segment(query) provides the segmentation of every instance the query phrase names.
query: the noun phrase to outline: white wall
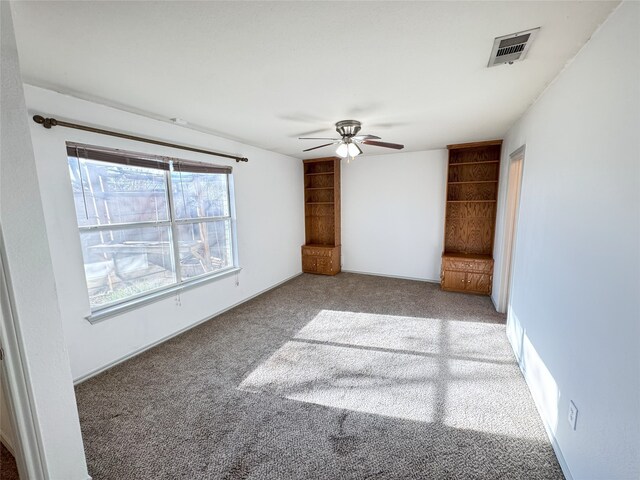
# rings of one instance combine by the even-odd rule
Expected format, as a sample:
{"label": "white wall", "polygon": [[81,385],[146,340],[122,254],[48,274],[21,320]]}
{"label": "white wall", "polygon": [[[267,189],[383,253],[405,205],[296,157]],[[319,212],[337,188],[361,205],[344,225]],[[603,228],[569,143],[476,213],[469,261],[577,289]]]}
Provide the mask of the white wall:
{"label": "white wall", "polygon": [[360,156],[349,163],[342,161],[342,242],[343,270],[419,279],[439,282],[440,259],[443,247],[447,150],[433,150],[420,152]]}
{"label": "white wall", "polygon": [[20,475],[34,479],[57,479],[80,480],[88,477],[67,351],[64,340],[51,260],[48,249],[48,238],[30,136],[9,2],[0,2],[1,47],[0,84],[0,159],[0,294],[2,306],[0,321],[8,385],[11,392],[21,455],[17,462],[23,469]]}
{"label": "white wall", "polygon": [[[59,127],[47,130],[31,121],[31,130],[47,227],[50,232],[50,247],[61,310],[74,379],[80,379],[126,356],[207,318],[301,272],[300,247],[304,241],[303,215],[302,164],[300,160],[248,146],[181,127],[31,86],[26,86],[25,91],[30,114],[42,114],[178,143],[246,156],[248,163],[125,140]],[[90,312],[85,282],[82,256],[67,165],[65,140],[233,166],[236,199],[238,250],[242,270],[238,276],[238,287],[235,275],[219,279],[205,285],[183,291],[179,305],[173,296],[92,325],[85,318]]]}
{"label": "white wall", "polygon": [[[574,479],[638,479],[640,474],[640,178],[640,3],[626,1],[617,9],[560,76],[505,137],[503,158],[526,143],[522,192],[514,265],[514,286],[509,308],[508,333],[538,406]],[[578,406],[577,430],[571,431],[567,419],[569,400]],[[501,262],[503,222],[498,225],[498,258]],[[495,296],[501,279],[496,277]],[[502,166],[506,176],[507,161]]]}

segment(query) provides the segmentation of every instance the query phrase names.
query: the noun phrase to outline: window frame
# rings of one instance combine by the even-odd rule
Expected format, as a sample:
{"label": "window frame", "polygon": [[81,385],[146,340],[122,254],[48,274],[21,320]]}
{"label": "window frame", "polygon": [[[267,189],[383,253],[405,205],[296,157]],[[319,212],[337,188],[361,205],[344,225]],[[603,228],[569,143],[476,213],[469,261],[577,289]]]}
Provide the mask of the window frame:
{"label": "window frame", "polygon": [[[91,306],[88,283],[85,272],[85,284],[90,312],[85,318],[92,323],[105,319],[173,295],[179,295],[183,290],[199,286],[240,271],[236,225],[235,193],[232,167],[209,164],[199,164],[227,170],[226,172],[198,172],[196,173],[226,174],[226,199],[228,207],[228,215],[185,218],[177,218],[173,174],[182,174],[182,170],[174,169],[174,164],[185,164],[198,165],[198,163],[180,159],[82,144],[67,141],[67,165],[72,157],[78,162],[78,170],[82,169],[80,161],[85,160],[124,167],[130,166],[147,170],[154,170],[153,166],[135,165],[128,165],[123,162],[113,162],[88,158],[79,154],[83,149],[123,157],[128,156],[147,161],[168,164],[168,168],[155,168],[164,175],[164,181],[167,215],[167,220],[145,220],[145,221],[90,225],[80,225],[74,208],[74,214],[80,240],[83,233],[154,227],[167,228],[170,234],[170,251],[173,263],[175,281],[169,284],[132,295],[121,300],[98,306]],[[178,228],[182,225],[221,223],[228,223],[230,236],[228,248],[231,254],[229,260],[231,265],[211,272],[207,272],[191,277],[183,278],[181,260]],[[85,266],[84,252],[81,257]],[[71,149],[75,149],[75,154],[71,154]]]}

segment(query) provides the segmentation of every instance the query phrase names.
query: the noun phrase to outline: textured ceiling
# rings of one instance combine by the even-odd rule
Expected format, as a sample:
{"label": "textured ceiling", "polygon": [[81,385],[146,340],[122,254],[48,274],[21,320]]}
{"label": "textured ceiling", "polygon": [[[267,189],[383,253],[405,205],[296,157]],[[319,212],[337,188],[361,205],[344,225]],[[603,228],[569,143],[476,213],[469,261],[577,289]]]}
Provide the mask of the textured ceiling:
{"label": "textured ceiling", "polygon": [[[351,118],[364,122],[362,133],[376,134],[387,141],[406,144],[405,152],[441,148],[446,144],[500,138],[584,44],[619,2],[249,2],[29,2],[14,2],[12,6],[22,70],[25,82],[165,119],[180,117],[199,129],[300,158],[330,155],[330,147],[305,154],[300,151],[317,143],[297,140],[298,136],[333,136],[335,121]],[[494,37],[536,27],[542,27],[524,62],[486,68]],[[363,147],[370,154],[396,152],[376,147]]]}

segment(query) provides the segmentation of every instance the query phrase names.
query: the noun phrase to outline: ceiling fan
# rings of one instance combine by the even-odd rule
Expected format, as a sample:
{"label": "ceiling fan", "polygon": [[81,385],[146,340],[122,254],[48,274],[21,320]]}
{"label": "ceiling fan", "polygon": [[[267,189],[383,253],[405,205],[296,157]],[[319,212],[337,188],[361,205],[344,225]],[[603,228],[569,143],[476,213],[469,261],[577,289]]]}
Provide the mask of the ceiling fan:
{"label": "ceiling fan", "polygon": [[304,150],[306,152],[332,145],[337,145],[336,154],[342,158],[353,158],[363,153],[362,149],[360,148],[359,144],[370,145],[387,148],[398,149],[404,148],[404,145],[379,141],[380,137],[373,135],[358,134],[361,129],[361,122],[354,120],[343,120],[335,124],[337,133],[342,137],[340,138],[316,137],[299,137],[299,139],[308,140],[331,140],[331,142]]}

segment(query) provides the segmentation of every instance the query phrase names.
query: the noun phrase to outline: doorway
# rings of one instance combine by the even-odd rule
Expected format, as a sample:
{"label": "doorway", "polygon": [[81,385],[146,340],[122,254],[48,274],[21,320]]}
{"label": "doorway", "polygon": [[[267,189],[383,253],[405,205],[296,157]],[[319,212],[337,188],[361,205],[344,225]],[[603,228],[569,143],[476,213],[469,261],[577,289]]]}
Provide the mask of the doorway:
{"label": "doorway", "polygon": [[509,303],[512,286],[512,278],[515,246],[516,240],[519,209],[525,151],[525,144],[512,153],[509,160],[506,208],[505,213],[504,246],[501,295],[499,301],[499,312],[506,312]]}

